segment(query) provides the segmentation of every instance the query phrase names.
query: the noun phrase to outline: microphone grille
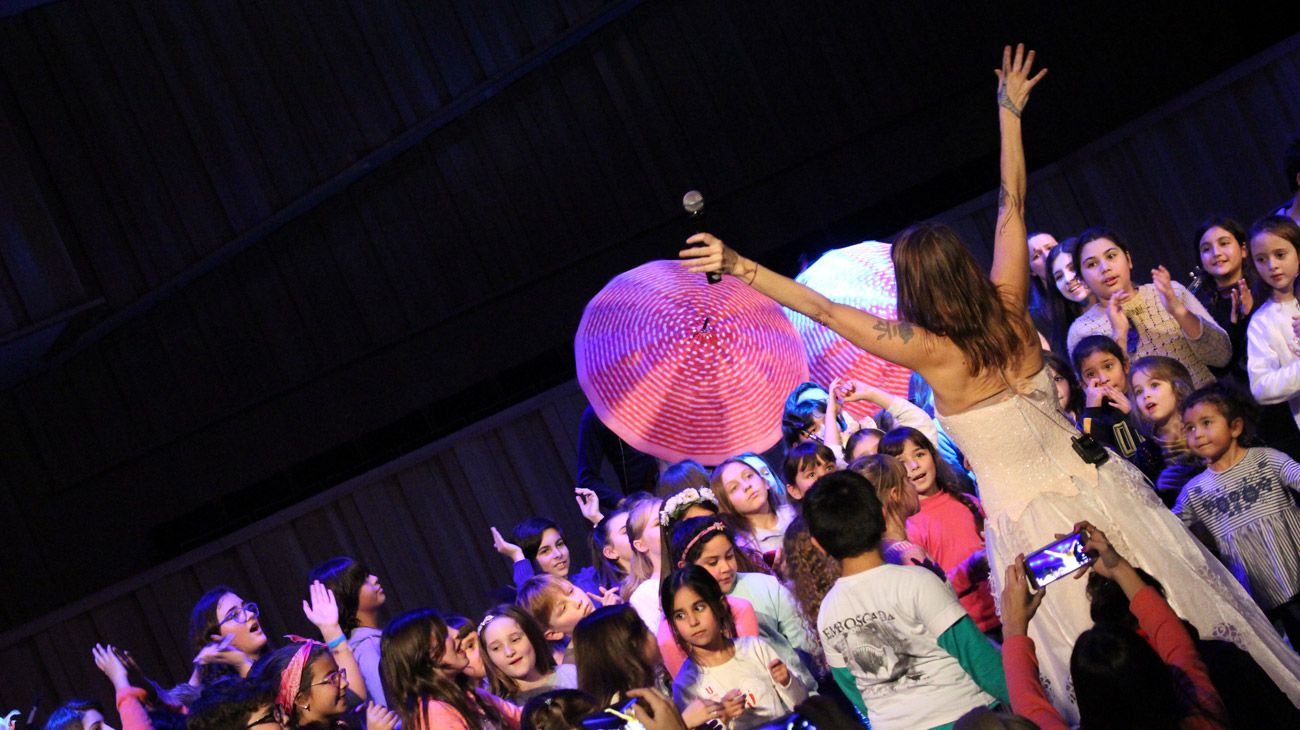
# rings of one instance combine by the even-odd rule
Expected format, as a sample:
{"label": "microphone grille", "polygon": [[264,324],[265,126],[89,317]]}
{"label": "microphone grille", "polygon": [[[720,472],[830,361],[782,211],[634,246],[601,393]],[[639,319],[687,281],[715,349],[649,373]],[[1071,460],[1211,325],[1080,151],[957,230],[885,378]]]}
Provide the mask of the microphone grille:
{"label": "microphone grille", "polygon": [[704,199],[702,194],[697,190],[691,190],[685,194],[682,200],[683,207],[688,213],[695,214],[702,210],[704,206]]}

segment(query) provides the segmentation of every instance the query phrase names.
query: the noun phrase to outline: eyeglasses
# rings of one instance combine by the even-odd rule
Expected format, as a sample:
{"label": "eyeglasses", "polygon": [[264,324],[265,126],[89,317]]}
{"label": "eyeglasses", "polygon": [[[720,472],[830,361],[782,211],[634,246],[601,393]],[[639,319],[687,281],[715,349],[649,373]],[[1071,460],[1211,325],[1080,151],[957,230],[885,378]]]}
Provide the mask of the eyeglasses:
{"label": "eyeglasses", "polygon": [[346,670],[343,668],[339,668],[328,674],[321,680],[313,683],[311,687],[327,684],[332,684],[336,687],[341,687],[346,681]]}
{"label": "eyeglasses", "polygon": [[219,625],[234,621],[240,623],[245,623],[252,619],[256,618],[260,615],[258,607],[256,603],[249,602],[233,608],[228,612],[222,620]]}
{"label": "eyeglasses", "polygon": [[284,714],[282,708],[277,704],[272,704],[270,711],[267,715],[245,726],[245,730],[250,730],[256,726],[268,724],[275,724],[280,726],[284,726]]}

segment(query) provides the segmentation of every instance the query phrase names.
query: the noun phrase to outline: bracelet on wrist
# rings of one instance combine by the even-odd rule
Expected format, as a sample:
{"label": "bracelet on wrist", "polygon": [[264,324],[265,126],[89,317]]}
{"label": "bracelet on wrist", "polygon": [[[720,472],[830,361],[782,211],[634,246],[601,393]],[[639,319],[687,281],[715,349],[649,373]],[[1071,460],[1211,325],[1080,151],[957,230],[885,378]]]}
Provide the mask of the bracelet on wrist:
{"label": "bracelet on wrist", "polygon": [[338,647],[346,641],[346,635],[341,634],[327,644],[327,649],[331,651],[335,650]]}

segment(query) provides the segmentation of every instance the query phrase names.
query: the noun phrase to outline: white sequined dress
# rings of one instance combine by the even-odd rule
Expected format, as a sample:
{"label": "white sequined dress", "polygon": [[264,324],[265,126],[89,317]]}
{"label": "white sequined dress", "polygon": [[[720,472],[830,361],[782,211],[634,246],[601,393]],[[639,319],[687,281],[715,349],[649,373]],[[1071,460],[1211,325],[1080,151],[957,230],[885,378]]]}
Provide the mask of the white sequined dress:
{"label": "white sequined dress", "polygon": [[[1017,556],[1048,544],[1078,521],[1087,520],[1102,529],[1122,555],[1163,582],[1176,613],[1193,623],[1205,638],[1229,639],[1250,653],[1294,703],[1300,706],[1300,657],[1287,646],[1243,588],[1158,499],[1138,469],[1114,453],[1100,468],[1085,463],[1075,452],[1070,438],[1079,433],[1059,411],[1053,384],[1045,368],[1035,376],[959,414],[938,417],[941,425],[966,455],[976,475],[983,505],[987,513],[986,538],[996,596],[1000,596],[1004,568]],[[1050,585],[1045,600],[1029,625],[1048,696],[1072,725],[1078,725],[1078,712],[1069,678],[1069,659],[1075,638],[1092,625],[1084,581],[1067,578]]]}

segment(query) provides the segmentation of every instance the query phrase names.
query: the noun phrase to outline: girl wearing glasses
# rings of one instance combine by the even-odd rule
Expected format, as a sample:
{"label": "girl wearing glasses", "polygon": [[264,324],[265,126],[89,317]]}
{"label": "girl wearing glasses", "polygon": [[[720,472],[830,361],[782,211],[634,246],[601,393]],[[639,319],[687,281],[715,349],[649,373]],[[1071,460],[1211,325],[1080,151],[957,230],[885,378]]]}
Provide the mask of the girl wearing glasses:
{"label": "girl wearing glasses", "polygon": [[268,640],[261,628],[257,604],[245,601],[228,586],[219,585],[205,593],[192,608],[189,625],[189,639],[196,654],[190,684],[197,687],[205,686],[222,677],[246,676],[253,665],[267,650]]}

